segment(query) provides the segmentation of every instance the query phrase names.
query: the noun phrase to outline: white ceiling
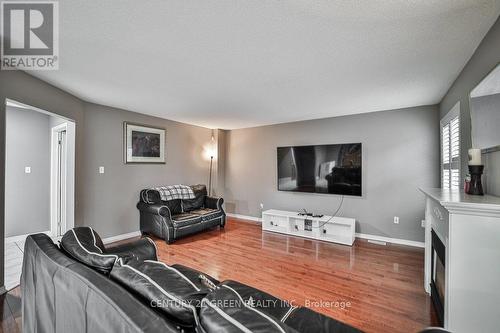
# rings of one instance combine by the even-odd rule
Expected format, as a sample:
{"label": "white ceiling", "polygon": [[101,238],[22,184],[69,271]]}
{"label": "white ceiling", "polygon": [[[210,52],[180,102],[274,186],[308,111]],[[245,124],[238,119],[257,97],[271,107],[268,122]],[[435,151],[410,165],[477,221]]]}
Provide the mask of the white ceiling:
{"label": "white ceiling", "polygon": [[236,0],[172,0],[140,1],[60,0],[60,70],[29,73],[89,101],[207,127],[230,129],[438,103],[500,13],[500,0],[363,0],[359,1],[329,0],[248,1]]}

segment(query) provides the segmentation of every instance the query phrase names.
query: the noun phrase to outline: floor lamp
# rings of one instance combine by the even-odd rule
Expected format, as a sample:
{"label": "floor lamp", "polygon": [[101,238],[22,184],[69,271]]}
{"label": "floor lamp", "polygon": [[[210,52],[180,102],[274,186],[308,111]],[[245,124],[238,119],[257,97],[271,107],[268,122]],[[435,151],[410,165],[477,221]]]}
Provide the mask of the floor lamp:
{"label": "floor lamp", "polygon": [[213,159],[214,155],[210,156],[210,163],[209,176],[209,180],[208,195],[211,196],[212,179],[212,173]]}

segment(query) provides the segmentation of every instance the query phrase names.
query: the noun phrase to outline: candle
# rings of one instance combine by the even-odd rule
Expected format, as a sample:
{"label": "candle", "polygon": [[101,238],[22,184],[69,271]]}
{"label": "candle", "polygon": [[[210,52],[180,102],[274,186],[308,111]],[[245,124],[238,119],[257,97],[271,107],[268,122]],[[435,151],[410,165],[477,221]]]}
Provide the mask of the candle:
{"label": "candle", "polygon": [[481,150],[479,149],[469,149],[468,152],[469,157],[469,161],[468,164],[471,165],[482,165],[481,158]]}

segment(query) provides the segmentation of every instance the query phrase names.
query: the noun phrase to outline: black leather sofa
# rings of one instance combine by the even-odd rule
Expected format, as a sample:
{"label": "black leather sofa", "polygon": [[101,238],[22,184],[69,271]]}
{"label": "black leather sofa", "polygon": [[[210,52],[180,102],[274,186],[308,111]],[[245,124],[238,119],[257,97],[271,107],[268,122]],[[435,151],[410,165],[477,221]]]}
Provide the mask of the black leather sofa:
{"label": "black leather sofa", "polygon": [[25,245],[21,282],[23,321],[23,332],[156,332],[237,333],[241,332],[270,333],[327,333],[356,333],[361,331],[303,307],[297,307],[252,287],[230,280],[221,282],[203,273],[181,265],[169,266],[156,260],[156,248],[148,239],[121,246],[113,263],[107,260],[117,252],[103,246],[96,232],[80,227],[72,234],[64,234],[59,248],[45,233],[28,236]]}
{"label": "black leather sofa", "polygon": [[164,239],[167,243],[171,243],[177,239],[212,228],[217,226],[224,227],[226,222],[226,215],[222,205],[224,199],[207,196],[206,185],[194,185],[189,187],[191,187],[195,195],[195,199],[179,199],[162,201],[159,191],[151,189],[145,189],[140,192],[140,200],[137,206],[140,212],[140,230],[143,235],[149,234]]}
{"label": "black leather sofa", "polygon": [[120,285],[111,280],[108,276],[74,259],[63,251],[45,234],[37,234],[28,236],[25,243],[21,282],[22,312],[23,332],[27,333],[36,332],[71,332],[76,333],[101,332],[179,332],[175,323],[161,316],[157,312]]}

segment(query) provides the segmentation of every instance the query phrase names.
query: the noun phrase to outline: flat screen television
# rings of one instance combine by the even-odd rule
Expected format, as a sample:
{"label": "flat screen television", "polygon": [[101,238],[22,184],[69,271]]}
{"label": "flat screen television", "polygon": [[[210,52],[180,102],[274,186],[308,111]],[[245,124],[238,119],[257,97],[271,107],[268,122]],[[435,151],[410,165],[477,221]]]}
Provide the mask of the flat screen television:
{"label": "flat screen television", "polygon": [[284,191],[319,193],[358,196],[362,195],[362,143],[350,143],[348,144],[337,144],[302,146],[277,147],[277,154],[278,182],[278,190]]}

